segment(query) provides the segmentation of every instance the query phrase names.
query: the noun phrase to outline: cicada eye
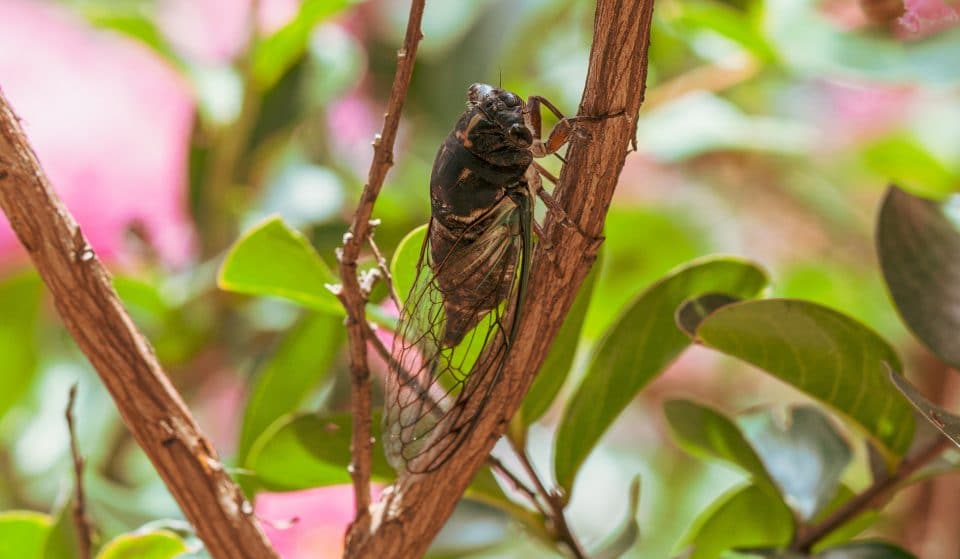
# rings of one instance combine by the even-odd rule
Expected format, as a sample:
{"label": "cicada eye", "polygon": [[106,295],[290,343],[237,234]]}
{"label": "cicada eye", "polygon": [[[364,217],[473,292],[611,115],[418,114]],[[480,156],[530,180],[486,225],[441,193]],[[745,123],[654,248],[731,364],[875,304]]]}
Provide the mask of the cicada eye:
{"label": "cicada eye", "polygon": [[505,92],[501,95],[501,99],[506,106],[511,108],[521,105],[521,99],[515,94],[511,92]]}

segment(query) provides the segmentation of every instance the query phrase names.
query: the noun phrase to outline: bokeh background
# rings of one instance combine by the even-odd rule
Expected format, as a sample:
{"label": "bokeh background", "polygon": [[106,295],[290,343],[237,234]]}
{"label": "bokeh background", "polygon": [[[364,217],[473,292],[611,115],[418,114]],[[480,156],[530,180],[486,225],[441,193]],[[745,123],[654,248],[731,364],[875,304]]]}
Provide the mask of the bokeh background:
{"label": "bokeh background", "polygon": [[[274,213],[305,233],[330,265],[366,176],[406,19],[406,0],[283,0],[0,0],[0,87],[18,113],[47,173],[116,280],[118,289],[201,424],[229,463],[237,451],[244,408],[251,384],[268,367],[317,368],[310,356],[298,355],[279,365],[271,358],[292,331],[334,349],[312,392],[303,394],[302,409],[347,410],[346,360],[338,321],[316,322],[288,302],[223,293],[215,274],[230,243],[253,224]],[[753,259],[771,271],[774,294],[814,300],[857,317],[903,349],[909,363],[934,366],[901,326],[885,292],[871,246],[874,218],[883,189],[892,180],[921,195],[943,196],[960,186],[960,5],[954,0],[908,0],[904,11],[884,0],[657,0],[649,82],[638,131],[638,151],[629,155],[607,223],[603,265],[583,332],[594,341],[630,299],[674,266],[704,254],[729,253]],[[179,515],[175,504],[124,427],[95,375],[64,331],[13,234],[0,218],[0,509],[56,510],[72,487],[68,435],[62,417],[69,386],[79,381],[78,424],[92,518],[105,537]],[[574,115],[587,69],[594,3],[582,0],[428,1],[419,56],[401,126],[394,166],[377,205],[377,240],[386,253],[428,216],[428,179],[434,153],[464,105],[466,87],[477,80],[500,84],[522,95],[541,94]],[[703,463],[677,451],[666,432],[658,403],[666,396],[691,396],[731,411],[803,401],[797,393],[735,362],[696,349],[689,351],[627,410],[588,461],[575,486],[570,514],[575,531],[588,543],[602,538],[627,508],[627,484],[639,472],[644,482],[638,521],[643,535],[630,556],[668,557],[698,513],[742,477],[732,470]],[[347,486],[291,493],[261,493],[255,506],[285,559],[337,557],[353,500]],[[960,485],[946,478],[899,496],[875,529],[924,557],[957,557]],[[454,546],[477,543],[476,557],[547,557],[551,552],[494,511],[464,506],[442,535],[449,556],[468,555]],[[551,436],[561,404],[535,426],[530,449],[543,472],[550,472]],[[947,394],[958,383],[943,372],[926,377],[927,392]],[[855,487],[865,484],[865,467],[847,474]],[[563,395],[580,379],[575,370]]]}

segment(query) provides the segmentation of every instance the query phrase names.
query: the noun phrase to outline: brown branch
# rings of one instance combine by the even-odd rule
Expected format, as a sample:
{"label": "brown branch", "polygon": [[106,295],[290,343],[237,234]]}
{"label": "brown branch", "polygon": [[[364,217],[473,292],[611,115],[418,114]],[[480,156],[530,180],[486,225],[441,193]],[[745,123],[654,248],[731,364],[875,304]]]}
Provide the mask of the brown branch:
{"label": "brown branch", "polygon": [[372,448],[371,429],[371,391],[365,330],[366,321],[365,310],[368,294],[361,289],[357,275],[357,261],[361,248],[369,238],[372,226],[370,221],[374,204],[382,187],[386,175],[393,163],[393,150],[402,109],[411,79],[417,50],[422,34],[420,29],[425,0],[412,0],[403,47],[397,52],[397,67],[381,133],[373,140],[374,152],[366,184],[364,188],[348,234],[344,237],[344,246],[339,256],[341,285],[339,297],[346,310],[352,381],[352,400],[351,405],[353,421],[351,473],[354,485],[356,516],[348,531],[346,549],[348,554],[352,547],[358,544],[357,537],[364,538],[369,526],[370,485]]}
{"label": "brown branch", "polygon": [[80,452],[77,438],[73,412],[77,393],[77,385],[75,384],[70,387],[67,406],[65,412],[65,417],[69,434],[75,481],[75,493],[72,514],[76,532],[79,559],[90,559],[92,555],[92,527],[86,512],[86,503],[83,479],[83,473],[85,465],[85,461]]}
{"label": "brown branch", "polygon": [[537,492],[548,506],[550,512],[546,516],[551,519],[558,537],[565,544],[576,559],[585,559],[586,555],[575,535],[567,523],[562,500],[558,495],[548,491],[535,470],[524,448],[520,447],[517,442],[508,436],[510,444],[528,475],[534,482]]}
{"label": "brown branch", "polygon": [[218,559],[257,559],[277,557],[253,518],[251,506],[223,468],[215,452],[161,368],[148,341],[137,330],[113,288],[111,277],[98,259],[77,224],[55,194],[6,99],[0,93],[0,205],[44,281],[67,328],[97,372],[113,398],[124,421],[153,464],[212,556]]}
{"label": "brown branch", "polygon": [[948,438],[939,435],[913,456],[903,460],[895,472],[890,475],[877,480],[873,484],[840,507],[821,522],[801,531],[791,546],[792,550],[805,553],[824,538],[860,514],[877,505],[897,487],[922,467],[936,458],[946,450],[952,447],[952,443]]}
{"label": "brown branch", "polygon": [[[574,135],[555,196],[576,227],[563,226],[548,218],[545,243],[540,244],[533,260],[530,287],[516,341],[499,382],[491,388],[491,398],[469,438],[452,458],[429,475],[413,475],[402,478],[373,510],[370,537],[350,552],[349,557],[379,559],[383,557],[404,558],[421,557],[494,445],[507,426],[549,350],[581,284],[596,257],[605,218],[630,142],[635,137],[637,113],[643,98],[653,6],[653,0],[598,0],[588,76],[578,113],[582,115],[613,115],[622,112],[624,116],[578,125],[584,134]],[[543,244],[553,246],[552,258],[542,255]],[[478,384],[476,391],[483,392],[487,387]]]}

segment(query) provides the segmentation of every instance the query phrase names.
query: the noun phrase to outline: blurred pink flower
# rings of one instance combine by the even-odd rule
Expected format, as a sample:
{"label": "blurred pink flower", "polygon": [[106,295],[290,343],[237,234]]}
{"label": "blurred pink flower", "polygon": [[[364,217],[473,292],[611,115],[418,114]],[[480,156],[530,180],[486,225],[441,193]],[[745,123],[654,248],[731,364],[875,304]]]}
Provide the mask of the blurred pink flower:
{"label": "blurred pink flower", "polygon": [[[287,493],[261,493],[256,497],[255,514],[262,520],[265,533],[279,554],[284,559],[317,559],[340,558],[343,550],[343,540],[346,529],[353,518],[353,488],[349,484]],[[380,487],[374,487],[374,501],[378,498]]]}
{"label": "blurred pink flower", "polygon": [[[251,0],[161,0],[158,9],[158,17],[160,25],[177,50],[190,58],[206,62],[227,62],[239,55],[247,43],[249,32],[248,25]],[[285,25],[298,11],[302,0],[260,0],[258,26],[261,33],[268,34]]]}
{"label": "blurred pink flower", "polygon": [[[187,149],[194,110],[187,85],[148,49],[134,41],[112,33],[96,31],[72,15],[45,3],[26,0],[5,0],[0,3],[0,86],[17,113],[48,176],[99,254],[107,259],[123,253],[125,235],[132,224],[141,228],[164,260],[177,266],[190,258],[193,235],[185,203]],[[9,260],[17,243],[5,220],[0,217],[0,258]]]}
{"label": "blurred pink flower", "polygon": [[897,22],[897,32],[900,37],[906,39],[912,39],[921,38],[960,25],[960,2],[946,0],[904,0],[905,13]]}
{"label": "blurred pink flower", "polygon": [[339,158],[346,162],[358,176],[366,176],[372,155],[371,143],[380,129],[381,122],[371,101],[359,92],[353,92],[330,104],[328,108],[328,120],[329,136],[333,142],[333,149]]}
{"label": "blurred pink flower", "polygon": [[880,136],[901,123],[907,114],[916,92],[914,88],[907,86],[898,86],[831,81],[823,84],[823,88],[828,110],[824,111],[821,126],[825,128],[828,141],[825,145],[828,149]]}

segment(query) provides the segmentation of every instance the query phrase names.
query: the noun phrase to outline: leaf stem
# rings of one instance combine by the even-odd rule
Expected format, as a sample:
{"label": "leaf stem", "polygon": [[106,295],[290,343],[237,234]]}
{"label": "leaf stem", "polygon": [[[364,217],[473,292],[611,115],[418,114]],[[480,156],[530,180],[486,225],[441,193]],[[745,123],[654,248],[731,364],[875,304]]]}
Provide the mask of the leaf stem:
{"label": "leaf stem", "polygon": [[834,531],[865,511],[874,506],[900,484],[908,479],[911,475],[952,446],[952,442],[944,436],[938,436],[912,456],[904,459],[895,472],[888,476],[875,481],[869,487],[847,502],[821,522],[802,530],[791,546],[792,550],[808,554],[812,547]]}

